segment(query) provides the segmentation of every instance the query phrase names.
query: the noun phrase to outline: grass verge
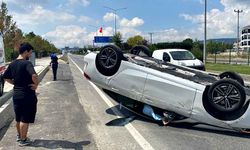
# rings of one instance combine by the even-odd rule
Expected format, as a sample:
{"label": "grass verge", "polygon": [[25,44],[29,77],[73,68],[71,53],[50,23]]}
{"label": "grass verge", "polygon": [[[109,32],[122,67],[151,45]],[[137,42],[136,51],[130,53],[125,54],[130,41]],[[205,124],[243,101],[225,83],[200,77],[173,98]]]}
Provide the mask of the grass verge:
{"label": "grass verge", "polygon": [[209,71],[216,71],[221,72],[228,71],[232,71],[236,72],[240,74],[245,74],[250,75],[250,66],[246,65],[242,65],[230,64],[221,64],[215,63],[217,64],[213,63],[206,63],[206,70]]}

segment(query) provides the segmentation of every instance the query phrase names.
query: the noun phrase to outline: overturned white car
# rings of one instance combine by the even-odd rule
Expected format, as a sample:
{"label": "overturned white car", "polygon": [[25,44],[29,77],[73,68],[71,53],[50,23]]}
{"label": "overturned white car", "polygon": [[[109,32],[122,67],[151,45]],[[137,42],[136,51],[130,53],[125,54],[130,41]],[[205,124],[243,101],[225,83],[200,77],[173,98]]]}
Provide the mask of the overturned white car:
{"label": "overturned white car", "polygon": [[145,103],[158,108],[177,114],[186,120],[191,120],[195,122],[203,123],[225,128],[246,132],[250,129],[250,113],[249,102],[250,88],[244,85],[244,82],[240,76],[233,72],[224,72],[218,76],[201,71],[160,61],[149,56],[149,50],[144,46],[137,46],[132,49],[130,53],[123,53],[117,46],[111,45],[107,45],[102,48],[98,54],[93,52],[87,54],[84,58],[86,63],[84,67],[84,76],[96,84],[103,88],[114,92],[129,98],[134,102],[138,102]]}

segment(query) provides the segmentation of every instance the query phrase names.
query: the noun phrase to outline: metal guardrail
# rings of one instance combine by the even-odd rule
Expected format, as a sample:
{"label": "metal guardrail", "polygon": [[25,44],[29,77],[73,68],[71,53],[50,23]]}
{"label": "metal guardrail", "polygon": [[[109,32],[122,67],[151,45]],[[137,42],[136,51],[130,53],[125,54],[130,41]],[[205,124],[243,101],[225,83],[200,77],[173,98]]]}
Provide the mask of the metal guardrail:
{"label": "metal guardrail", "polygon": [[13,89],[7,93],[4,93],[0,98],[0,107],[8,101],[13,95]]}
{"label": "metal guardrail", "polygon": [[[4,127],[8,126],[12,121],[14,117],[13,103],[12,99],[11,99],[13,95],[13,90],[10,90],[10,91],[6,93],[1,97],[0,98],[0,121],[1,119],[0,124],[0,130]],[[39,82],[41,81],[49,69],[49,66],[47,66],[47,67],[43,69],[43,70],[38,73],[39,78]]]}
{"label": "metal guardrail", "polygon": [[[0,98],[0,107],[8,101],[13,95],[13,89],[8,92],[3,94]],[[41,81],[49,69],[49,67],[46,67],[46,68],[39,72],[38,74],[39,82]]]}

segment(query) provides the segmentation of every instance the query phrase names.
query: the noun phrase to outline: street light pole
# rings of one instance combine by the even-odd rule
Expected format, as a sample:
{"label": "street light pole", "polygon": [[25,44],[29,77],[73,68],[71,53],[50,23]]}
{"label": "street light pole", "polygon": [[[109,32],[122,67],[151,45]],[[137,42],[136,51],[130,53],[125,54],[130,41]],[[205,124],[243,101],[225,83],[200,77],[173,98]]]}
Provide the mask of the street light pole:
{"label": "street light pole", "polygon": [[207,0],[205,0],[205,5],[204,20],[204,39],[203,54],[203,62],[205,66],[206,60],[206,47],[207,33]]}
{"label": "street light pole", "polygon": [[117,28],[116,25],[117,27],[116,23],[116,19],[117,11],[125,9],[127,9],[127,7],[115,9],[110,7],[104,6],[104,7],[109,9],[113,11],[114,13],[114,19],[115,25],[114,23],[115,29],[115,35],[117,32]]}
{"label": "street light pole", "polygon": [[150,43],[152,46],[152,38],[153,32],[151,32],[149,33],[150,37]]}
{"label": "street light pole", "polygon": [[237,13],[237,54],[239,54],[239,14],[243,12],[243,10],[238,10],[240,9],[236,10],[236,9],[233,11]]}

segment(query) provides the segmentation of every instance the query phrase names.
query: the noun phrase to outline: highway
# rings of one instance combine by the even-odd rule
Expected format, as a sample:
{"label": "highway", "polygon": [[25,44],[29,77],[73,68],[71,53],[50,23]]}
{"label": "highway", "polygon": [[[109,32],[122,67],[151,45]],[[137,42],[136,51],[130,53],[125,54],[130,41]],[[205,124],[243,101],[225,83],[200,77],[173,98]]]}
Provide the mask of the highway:
{"label": "highway", "polygon": [[[52,75],[50,70],[40,84],[37,92],[39,101],[38,106],[37,120],[35,124],[30,127],[30,137],[35,140],[34,144],[28,147],[23,148],[19,148],[15,141],[15,134],[14,121],[10,126],[4,136],[0,141],[0,150],[11,149],[61,149],[118,150],[183,150],[219,150],[223,149],[232,150],[239,149],[244,150],[248,150],[250,146],[249,139],[250,135],[225,130],[209,126],[201,125],[193,126],[187,123],[171,124],[168,126],[160,126],[156,123],[139,116],[123,108],[121,110],[119,104],[101,89],[85,79],[83,75],[84,57],[79,55],[69,55],[69,65],[60,61],[58,73],[58,81],[52,81]],[[124,126],[118,123],[111,126],[105,124],[117,118],[125,119],[130,116],[136,116],[134,120]]]}
{"label": "highway", "polygon": [[[134,147],[137,143],[142,149],[152,149],[159,150],[157,149],[172,150],[172,149],[179,150],[188,150],[209,149],[213,150],[220,149],[249,149],[250,144],[248,139],[250,136],[232,132],[228,131],[219,131],[222,129],[219,129],[203,125],[193,126],[186,124],[178,124],[167,126],[160,126],[156,123],[150,122],[149,120],[139,117],[128,125],[133,126],[133,130],[127,127],[111,127],[115,130],[109,130],[112,132],[106,132],[111,128],[104,125],[111,120],[116,118],[117,114],[121,113],[123,117],[132,115],[134,115],[124,109],[120,112],[119,109],[115,109],[114,112],[119,111],[114,116],[106,112],[111,109],[114,108],[119,108],[119,106],[112,98],[107,96],[101,89],[97,88],[83,78],[80,80],[85,80],[85,87],[89,90],[81,90],[77,92],[84,97],[87,95],[94,95],[99,97],[97,99],[93,98],[89,102],[89,99],[85,98],[84,99],[88,106],[95,107],[99,108],[94,110],[89,109],[85,109],[85,110],[91,118],[91,122],[95,124],[92,128],[96,126],[92,132],[95,132],[94,137],[98,137],[102,135],[97,135],[101,132],[96,132],[100,125],[94,123],[96,122],[94,118],[99,118],[96,120],[102,120],[103,124],[102,132],[108,133],[113,141],[119,145],[122,143],[124,143],[123,148],[126,149],[138,149]],[[71,54],[70,58],[75,62],[71,69],[76,67],[79,71],[79,73],[82,72],[84,64],[84,58],[81,56],[72,56]],[[135,143],[135,145],[131,145],[131,147],[125,143],[121,141],[119,142],[116,137],[127,137],[131,143]],[[102,146],[100,147],[105,147],[104,149],[119,149],[117,148],[108,147]],[[103,144],[103,139],[100,141],[96,140],[97,146],[98,143]],[[76,84],[76,88],[78,91],[81,85]],[[142,137],[143,140],[137,140],[137,136]],[[110,107],[109,102],[111,102],[114,107]],[[110,139],[108,141],[104,143],[109,143]],[[76,70],[73,74],[78,72]],[[115,140],[112,138],[115,137]],[[118,132],[116,129],[118,128]]]}

